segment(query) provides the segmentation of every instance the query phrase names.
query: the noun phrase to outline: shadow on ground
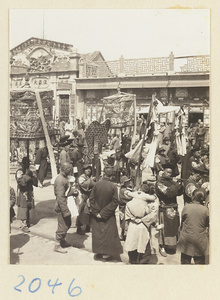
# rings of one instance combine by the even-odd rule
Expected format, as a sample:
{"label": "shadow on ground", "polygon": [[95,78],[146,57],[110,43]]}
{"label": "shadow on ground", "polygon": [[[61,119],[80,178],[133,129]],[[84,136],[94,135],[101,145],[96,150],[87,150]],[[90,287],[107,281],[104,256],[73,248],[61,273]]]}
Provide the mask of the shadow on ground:
{"label": "shadow on ground", "polygon": [[20,252],[20,248],[22,248],[30,239],[29,235],[24,233],[22,233],[15,235],[11,235],[10,238],[10,264],[19,264],[20,258],[19,260],[19,255],[23,254],[24,253]]}
{"label": "shadow on ground", "polygon": [[88,238],[89,237],[86,233],[85,235],[80,235],[76,233],[67,233],[66,238],[67,242],[73,245],[73,247],[80,249],[82,249],[86,247],[84,243]]}
{"label": "shadow on ground", "polygon": [[57,218],[57,214],[54,209],[55,205],[55,199],[52,200],[42,201],[36,204],[35,207],[33,214],[32,216],[31,214],[31,223],[34,225],[36,225],[41,219],[46,218],[53,218],[53,219]]}

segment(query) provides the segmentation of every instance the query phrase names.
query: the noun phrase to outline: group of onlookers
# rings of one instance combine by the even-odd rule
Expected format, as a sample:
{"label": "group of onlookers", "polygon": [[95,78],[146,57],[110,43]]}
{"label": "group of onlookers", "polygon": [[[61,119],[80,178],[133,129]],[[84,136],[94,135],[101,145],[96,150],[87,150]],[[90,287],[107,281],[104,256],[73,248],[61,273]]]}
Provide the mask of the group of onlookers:
{"label": "group of onlookers", "polygon": [[[125,242],[124,249],[128,252],[130,264],[145,264],[149,263],[151,251],[152,228],[156,229],[159,234],[158,244],[160,254],[165,257],[179,249],[181,253],[181,264],[190,264],[192,256],[195,263],[204,264],[208,241],[209,213],[209,146],[205,143],[203,126],[201,122],[194,139],[190,127],[187,131],[189,141],[186,156],[178,155],[175,142],[168,137],[162,138],[155,156],[154,165],[151,169],[151,177],[144,181],[137,187],[135,181],[136,167],[124,154],[129,151],[131,139],[125,134],[122,138],[123,144],[118,134],[113,135],[109,142],[109,150],[114,152],[104,163],[104,168],[98,177],[91,162],[86,155],[86,143],[84,137],[78,131],[74,131],[67,126],[64,133],[59,142],[59,173],[54,182],[54,192],[56,199],[56,205],[55,209],[58,215],[58,227],[56,233],[56,244],[54,250],[61,253],[66,253],[66,247],[71,246],[65,241],[66,234],[71,225],[71,217],[73,213],[68,204],[68,198],[72,200],[77,208],[77,215],[76,225],[78,234],[84,234],[92,229],[92,247],[97,259],[109,259],[113,256],[118,256],[123,252],[120,240]],[[29,210],[34,207],[33,194],[33,186],[43,187],[43,182],[46,177],[48,152],[46,146],[37,150],[35,162],[36,175],[29,169],[27,158],[23,157],[21,168],[16,171],[16,178],[18,187],[17,198],[18,211],[16,216],[21,222],[23,232],[29,232],[30,223]],[[178,207],[177,197],[182,195],[184,199],[184,207],[182,212],[181,223]],[[115,211],[119,206],[120,230],[117,226]],[[14,194],[11,189],[11,216],[13,217]]]}

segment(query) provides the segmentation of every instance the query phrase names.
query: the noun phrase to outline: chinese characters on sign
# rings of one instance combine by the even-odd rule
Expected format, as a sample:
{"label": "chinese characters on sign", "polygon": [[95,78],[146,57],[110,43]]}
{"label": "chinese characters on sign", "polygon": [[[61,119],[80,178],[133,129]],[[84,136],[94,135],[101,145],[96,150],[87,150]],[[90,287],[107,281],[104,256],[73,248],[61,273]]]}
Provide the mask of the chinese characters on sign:
{"label": "chinese characters on sign", "polygon": [[36,77],[32,79],[30,84],[32,88],[37,89],[44,89],[48,87],[49,85],[49,79],[46,77]]}

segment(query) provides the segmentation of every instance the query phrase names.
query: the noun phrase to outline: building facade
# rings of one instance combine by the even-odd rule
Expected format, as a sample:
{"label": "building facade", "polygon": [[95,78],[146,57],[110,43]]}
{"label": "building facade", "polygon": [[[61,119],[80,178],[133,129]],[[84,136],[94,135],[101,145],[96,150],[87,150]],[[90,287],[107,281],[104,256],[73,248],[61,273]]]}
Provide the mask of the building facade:
{"label": "building facade", "polygon": [[121,56],[119,60],[113,61],[105,61],[101,53],[98,51],[86,54],[80,54],[74,49],[72,45],[36,38],[31,38],[10,51],[11,58],[10,71],[10,89],[15,90],[21,88],[25,82],[25,76],[29,77],[30,88],[54,90],[54,97],[53,116],[65,121],[69,119],[75,124],[77,119],[84,119],[88,124],[93,120],[98,120],[101,114],[102,108],[102,98],[117,93],[118,89],[123,92],[134,94],[136,95],[136,105],[137,111],[141,111],[149,105],[153,93],[157,92],[157,98],[165,105],[174,105],[183,106],[186,113],[187,124],[196,123],[199,119],[204,121],[205,126],[209,127],[209,88],[210,84],[209,79],[210,67],[209,56],[198,56],[176,57],[171,53],[168,57],[133,59],[125,59]]}

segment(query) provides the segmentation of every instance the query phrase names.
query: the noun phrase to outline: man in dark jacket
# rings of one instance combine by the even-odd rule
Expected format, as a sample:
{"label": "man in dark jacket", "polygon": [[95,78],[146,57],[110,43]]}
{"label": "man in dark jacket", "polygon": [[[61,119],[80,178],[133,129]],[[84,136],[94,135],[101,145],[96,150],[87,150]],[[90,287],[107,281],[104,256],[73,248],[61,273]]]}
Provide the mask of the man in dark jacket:
{"label": "man in dark jacket", "polygon": [[99,181],[95,185],[92,190],[90,197],[90,205],[92,213],[92,249],[94,253],[97,253],[97,258],[103,258],[108,259],[112,256],[117,256],[123,252],[118,233],[116,222],[115,211],[118,205],[118,193],[117,188],[115,184],[111,182],[111,177],[113,173],[112,167],[105,167],[105,176]]}
{"label": "man in dark jacket", "polygon": [[72,151],[68,154],[70,154],[70,158],[72,162],[73,168],[73,172],[75,177],[78,178],[82,173],[83,175],[83,166],[84,162],[83,157],[83,146],[84,146],[82,142],[78,142],[77,144],[77,148],[76,148]]}
{"label": "man in dark jacket", "polygon": [[56,233],[56,240],[57,242],[54,248],[54,251],[61,253],[67,253],[67,252],[64,248],[70,246],[65,240],[66,234],[71,225],[71,213],[67,205],[67,197],[66,193],[69,188],[69,181],[67,177],[71,174],[72,170],[72,165],[66,162],[61,165],[61,171],[59,175],[57,177],[54,184],[54,193],[56,197],[56,201],[55,210],[58,214],[58,227]]}

